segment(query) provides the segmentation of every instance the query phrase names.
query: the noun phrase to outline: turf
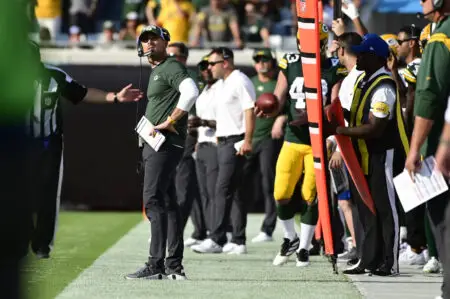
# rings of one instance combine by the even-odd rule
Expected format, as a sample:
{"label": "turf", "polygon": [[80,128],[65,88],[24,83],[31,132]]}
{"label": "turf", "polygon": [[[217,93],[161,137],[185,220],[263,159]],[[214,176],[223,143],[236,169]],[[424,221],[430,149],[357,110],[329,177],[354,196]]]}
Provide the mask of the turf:
{"label": "turf", "polygon": [[[185,249],[185,268],[189,281],[129,281],[124,279],[124,275],[133,271],[142,266],[147,259],[149,227],[147,223],[143,221],[122,238],[118,243],[107,251],[77,278],[61,292],[57,299],[80,298],[131,298],[135,299],[144,298],[182,298],[186,299],[203,298],[225,299],[256,298],[294,298],[353,299],[362,297],[355,287],[342,274],[336,275],[332,273],[330,264],[323,257],[313,257],[311,267],[303,268],[296,268],[293,257],[290,263],[282,267],[275,267],[270,264],[278,250],[281,237],[280,227],[276,230],[276,242],[256,245],[248,243],[248,255],[234,256],[221,254],[209,255],[200,255]],[[249,239],[257,233],[262,219],[261,215],[249,215],[247,231]],[[187,232],[192,230],[188,227]]]}
{"label": "turf", "polygon": [[140,213],[121,213],[99,212],[61,212],[60,215],[54,251],[51,255],[51,259],[45,260],[37,260],[33,254],[29,254],[25,268],[25,283],[28,296],[25,298],[36,299],[47,299],[54,298],[60,292],[85,269],[89,267],[102,253],[114,244],[135,225],[143,219]]}

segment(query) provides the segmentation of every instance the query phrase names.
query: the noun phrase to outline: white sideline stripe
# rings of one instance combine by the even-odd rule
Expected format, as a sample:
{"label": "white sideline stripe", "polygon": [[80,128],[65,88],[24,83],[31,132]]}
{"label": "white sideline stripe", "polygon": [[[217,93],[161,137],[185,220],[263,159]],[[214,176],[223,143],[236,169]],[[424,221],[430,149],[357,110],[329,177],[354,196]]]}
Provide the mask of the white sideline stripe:
{"label": "white sideline stripe", "polygon": [[298,28],[303,29],[314,30],[315,28],[315,23],[307,23],[298,21]]}

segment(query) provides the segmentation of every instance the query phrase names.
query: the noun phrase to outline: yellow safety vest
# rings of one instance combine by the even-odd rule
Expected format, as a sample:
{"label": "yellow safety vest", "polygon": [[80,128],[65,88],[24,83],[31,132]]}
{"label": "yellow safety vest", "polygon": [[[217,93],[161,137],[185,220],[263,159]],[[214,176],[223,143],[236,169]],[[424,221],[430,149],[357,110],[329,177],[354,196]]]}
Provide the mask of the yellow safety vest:
{"label": "yellow safety vest", "polygon": [[[364,111],[367,105],[371,105],[367,101],[368,97],[371,96],[375,88],[383,81],[392,79],[389,75],[383,74],[376,77],[362,86],[361,81],[365,77],[365,73],[364,73],[358,77],[354,87],[354,94],[350,114],[350,118],[349,127],[356,127],[364,124]],[[396,99],[395,106],[397,125],[397,132],[406,156],[409,151],[409,141],[406,132],[402,114],[401,105],[399,99],[398,89],[396,89],[397,94]],[[369,165],[369,151],[366,142],[366,140],[358,138],[357,140],[357,145],[361,158],[361,163],[362,169],[365,175],[368,175]]]}

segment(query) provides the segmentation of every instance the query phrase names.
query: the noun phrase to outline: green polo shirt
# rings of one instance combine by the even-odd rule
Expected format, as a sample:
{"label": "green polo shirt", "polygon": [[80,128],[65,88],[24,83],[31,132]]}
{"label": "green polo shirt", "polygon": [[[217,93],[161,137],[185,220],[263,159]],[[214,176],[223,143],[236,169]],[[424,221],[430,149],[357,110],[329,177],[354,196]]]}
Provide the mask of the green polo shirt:
{"label": "green polo shirt", "polygon": [[447,102],[450,91],[450,19],[448,17],[437,24],[435,30],[425,48],[420,68],[418,73],[415,97],[414,115],[435,121],[428,136],[421,149],[421,154],[424,156],[434,155],[438,146],[440,137],[444,123],[444,113],[447,107]]}
{"label": "green polo shirt", "polygon": [[[166,121],[176,107],[180,96],[179,87],[180,83],[185,79],[189,77],[186,67],[173,58],[167,58],[152,70],[149,80],[147,95],[148,99],[147,109],[145,114],[149,121],[155,126]],[[187,132],[187,114],[179,120],[177,122],[174,126],[179,134],[177,134],[167,131],[161,131],[166,137],[166,141],[183,147]]]}
{"label": "green polo shirt", "polygon": [[[261,118],[257,117],[255,121],[255,126],[253,136],[253,142],[254,144],[261,141],[271,137],[272,126],[273,126],[276,117],[268,118]],[[258,78],[258,76],[253,76],[251,80],[255,88],[256,94],[256,98],[259,98],[260,95],[264,93],[273,93],[275,89],[276,84],[276,80],[272,79],[267,82],[261,82]]]}

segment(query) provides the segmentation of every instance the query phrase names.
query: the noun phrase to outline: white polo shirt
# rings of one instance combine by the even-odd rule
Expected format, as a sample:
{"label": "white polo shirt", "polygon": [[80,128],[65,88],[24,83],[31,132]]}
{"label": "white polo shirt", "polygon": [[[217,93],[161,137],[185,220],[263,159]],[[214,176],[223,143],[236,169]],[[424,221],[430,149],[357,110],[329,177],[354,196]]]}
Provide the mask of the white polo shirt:
{"label": "white polo shirt", "polygon": [[[209,87],[207,85],[199,96],[196,101],[196,112],[198,117],[204,120],[216,120],[215,112],[215,106],[217,102],[217,91],[220,90],[223,81],[219,80]],[[198,143],[204,143],[206,142],[217,143],[216,136],[216,130],[206,126],[199,126],[198,129]]]}
{"label": "white polo shirt", "polygon": [[245,74],[238,70],[234,70],[224,81],[216,95],[216,100],[217,102],[215,106],[216,124],[216,137],[224,137],[244,134],[246,130],[245,121],[245,110],[253,108],[256,97],[254,86],[249,78]]}
{"label": "white polo shirt", "polygon": [[353,98],[355,84],[358,77],[360,75],[364,72],[363,71],[357,70],[355,65],[345,78],[343,79],[339,92],[339,97],[342,107],[347,110],[350,111]]}

